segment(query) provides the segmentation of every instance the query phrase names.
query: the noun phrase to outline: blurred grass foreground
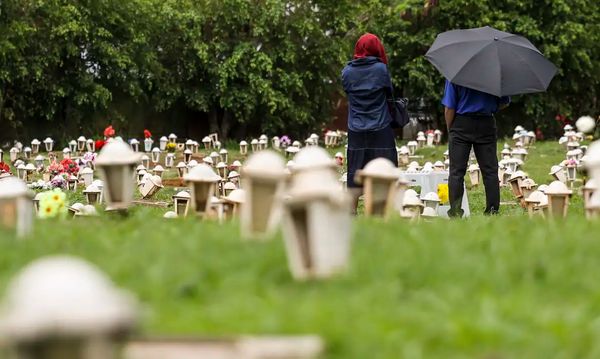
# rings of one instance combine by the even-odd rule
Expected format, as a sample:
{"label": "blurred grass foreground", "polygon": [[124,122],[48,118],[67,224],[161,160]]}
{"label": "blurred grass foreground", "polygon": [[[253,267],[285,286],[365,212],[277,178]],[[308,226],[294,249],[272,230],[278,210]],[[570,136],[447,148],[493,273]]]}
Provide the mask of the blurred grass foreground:
{"label": "blurred grass foreground", "polygon": [[[295,282],[289,273],[281,234],[266,242],[241,241],[238,223],[220,224],[189,219],[163,220],[157,208],[138,207],[126,218],[91,217],[62,221],[38,221],[31,239],[20,241],[7,232],[0,232],[0,284],[4,290],[10,278],[33,259],[52,254],[70,254],[91,261],[122,287],[133,292],[144,305],[143,333],[153,335],[227,336],[241,334],[316,334],[322,337],[326,345],[324,358],[597,358],[600,354],[599,334],[600,285],[595,274],[600,273],[600,223],[584,220],[580,198],[575,198],[569,218],[563,221],[529,220],[520,207],[506,205],[500,217],[482,217],[483,195],[480,188],[469,192],[474,215],[467,220],[412,223],[398,219],[387,222],[359,217],[353,223],[352,257],[349,272],[333,280],[314,282]],[[551,182],[546,170],[563,154],[557,144],[538,143],[524,169],[539,183]],[[439,157],[443,148],[424,154],[426,159]],[[502,190],[506,201],[511,199],[507,189]]]}

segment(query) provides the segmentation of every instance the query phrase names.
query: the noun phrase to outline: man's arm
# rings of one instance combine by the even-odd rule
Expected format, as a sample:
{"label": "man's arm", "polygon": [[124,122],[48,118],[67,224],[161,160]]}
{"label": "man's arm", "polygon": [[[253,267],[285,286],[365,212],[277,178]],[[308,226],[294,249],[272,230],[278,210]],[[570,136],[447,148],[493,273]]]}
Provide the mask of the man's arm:
{"label": "man's arm", "polygon": [[446,107],[445,108],[445,119],[448,131],[450,128],[454,120],[456,112],[456,111],[457,110]]}
{"label": "man's arm", "polygon": [[441,101],[445,108],[445,119],[448,131],[449,130],[454,120],[458,103],[458,94],[456,89],[454,85],[450,81],[446,80],[445,84],[444,95]]}

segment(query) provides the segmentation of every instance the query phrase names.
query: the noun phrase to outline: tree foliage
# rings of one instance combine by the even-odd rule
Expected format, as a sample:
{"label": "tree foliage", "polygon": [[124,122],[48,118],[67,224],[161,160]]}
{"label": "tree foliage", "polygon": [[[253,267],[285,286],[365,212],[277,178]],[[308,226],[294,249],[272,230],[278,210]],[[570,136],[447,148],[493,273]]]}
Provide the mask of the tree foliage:
{"label": "tree foliage", "polygon": [[145,24],[142,14],[143,8],[137,6],[136,1],[121,1],[115,0],[99,1],[20,0],[1,3],[0,32],[5,35],[0,41],[0,126],[17,128],[32,127],[45,121],[64,129],[69,122],[84,123],[93,111],[106,109],[117,93],[129,94],[134,98],[145,92],[146,84],[143,70],[145,62],[144,55],[145,33],[137,30]]}
{"label": "tree foliage", "polygon": [[439,33],[453,29],[488,26],[527,37],[559,68],[559,72],[551,84],[547,93],[515,97],[511,110],[500,117],[508,128],[516,123],[524,123],[531,127],[554,128],[554,116],[560,114],[574,119],[585,114],[599,115],[600,111],[598,100],[600,93],[600,2],[593,0],[541,0],[537,1],[511,0],[494,1],[490,0],[472,1],[468,0],[436,1],[425,1],[425,6],[423,0],[393,1],[376,0],[370,3],[370,14],[380,14],[369,19],[363,29],[369,29],[380,34],[391,53],[391,71],[396,85],[410,98],[424,98],[431,112],[441,113],[439,102],[443,89],[443,77],[422,57]]}
{"label": "tree foliage", "polygon": [[382,36],[390,56],[390,67],[396,87],[406,96],[424,101],[430,111],[439,114],[443,78],[422,56],[439,33],[447,30],[488,25],[526,36],[559,67],[559,73],[551,85],[548,93],[518,97],[506,117],[529,125],[550,124],[556,113],[576,117],[582,114],[597,114],[600,88],[600,3],[595,0],[483,0],[474,2],[469,0],[372,0],[359,2],[348,0],[14,0],[0,3],[0,137],[13,138],[17,135],[32,135],[50,127],[60,132],[93,132],[110,122],[127,126],[128,118],[114,104],[125,100],[163,113],[182,107],[196,114],[197,121],[206,121],[211,130],[232,136],[259,132],[305,134],[316,130],[331,119],[335,98],[340,95],[339,74],[358,36],[366,30]]}
{"label": "tree foliage", "polygon": [[0,123],[16,128],[46,120],[61,125],[75,122],[80,129],[90,123],[92,114],[103,111],[116,122],[121,114],[110,112],[110,105],[117,97],[126,96],[132,100],[151,104],[159,112],[180,105],[204,115],[212,128],[227,136],[235,125],[249,126],[257,131],[309,131],[329,119],[339,70],[345,59],[346,34],[353,5],[351,1],[317,0],[306,1],[260,0],[89,0],[69,1],[16,0],[2,3],[0,30],[9,36],[0,39]]}

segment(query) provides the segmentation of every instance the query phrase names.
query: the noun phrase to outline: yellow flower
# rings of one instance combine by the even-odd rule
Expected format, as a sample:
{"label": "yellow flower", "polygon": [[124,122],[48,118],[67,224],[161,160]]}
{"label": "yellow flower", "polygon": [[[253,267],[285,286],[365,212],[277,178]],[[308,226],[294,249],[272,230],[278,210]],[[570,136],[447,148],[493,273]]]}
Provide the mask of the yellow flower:
{"label": "yellow flower", "polygon": [[65,201],[66,196],[64,192],[63,192],[59,189],[54,189],[50,194],[52,201],[53,201],[57,203],[64,203]]}
{"label": "yellow flower", "polygon": [[38,216],[43,219],[48,218],[62,217],[62,216],[66,215],[66,210],[65,203],[66,195],[59,189],[52,190],[54,191],[43,192],[40,197],[39,208]]}
{"label": "yellow flower", "polygon": [[439,184],[438,187],[438,195],[440,199],[440,204],[443,204],[441,205],[448,203],[449,199],[449,193],[448,184]]}
{"label": "yellow flower", "polygon": [[166,150],[170,152],[174,152],[176,149],[177,145],[175,143],[169,142],[166,146]]}
{"label": "yellow flower", "polygon": [[46,201],[43,203],[40,202],[39,214],[38,212],[39,217],[43,219],[56,217],[58,213],[58,206],[54,204],[50,201]]}

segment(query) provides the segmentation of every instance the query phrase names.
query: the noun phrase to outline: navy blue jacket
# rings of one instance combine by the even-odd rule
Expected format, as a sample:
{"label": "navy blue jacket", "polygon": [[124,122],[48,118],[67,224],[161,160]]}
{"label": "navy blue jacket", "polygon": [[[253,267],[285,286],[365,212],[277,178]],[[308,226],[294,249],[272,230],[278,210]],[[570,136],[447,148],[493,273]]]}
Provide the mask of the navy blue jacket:
{"label": "navy blue jacket", "polygon": [[379,58],[373,57],[368,57],[350,61],[342,72],[342,79],[343,87],[348,97],[349,105],[348,126],[349,130],[357,132],[364,131],[373,131],[380,130],[388,126],[392,120],[387,104],[387,98],[392,93],[393,89],[389,73],[386,65]]}

